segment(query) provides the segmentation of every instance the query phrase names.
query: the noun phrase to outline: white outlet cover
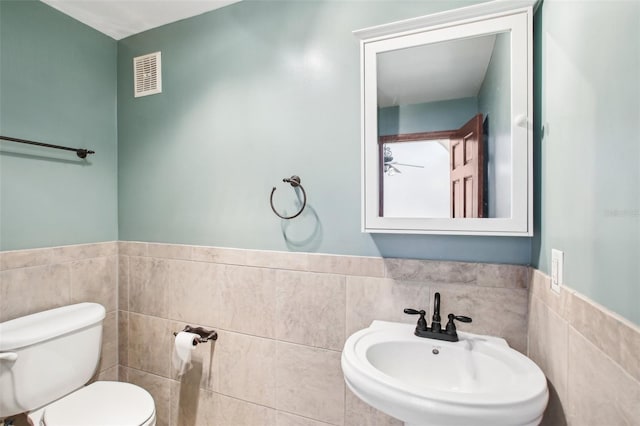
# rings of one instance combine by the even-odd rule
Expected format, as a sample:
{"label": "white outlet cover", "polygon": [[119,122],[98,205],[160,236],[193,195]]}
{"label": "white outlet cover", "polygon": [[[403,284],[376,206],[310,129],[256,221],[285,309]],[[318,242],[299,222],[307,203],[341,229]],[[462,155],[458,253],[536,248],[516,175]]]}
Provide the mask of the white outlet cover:
{"label": "white outlet cover", "polygon": [[564,254],[562,250],[552,249],[551,252],[551,289],[556,292],[560,294],[560,288],[563,284],[563,272]]}

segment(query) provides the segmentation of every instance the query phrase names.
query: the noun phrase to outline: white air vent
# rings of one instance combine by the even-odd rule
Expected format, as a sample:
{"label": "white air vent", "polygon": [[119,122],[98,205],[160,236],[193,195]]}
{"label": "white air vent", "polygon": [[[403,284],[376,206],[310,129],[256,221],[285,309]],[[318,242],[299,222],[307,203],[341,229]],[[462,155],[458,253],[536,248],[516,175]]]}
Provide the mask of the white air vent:
{"label": "white air vent", "polygon": [[134,96],[138,97],[161,93],[162,91],[161,66],[161,51],[133,58],[134,70]]}

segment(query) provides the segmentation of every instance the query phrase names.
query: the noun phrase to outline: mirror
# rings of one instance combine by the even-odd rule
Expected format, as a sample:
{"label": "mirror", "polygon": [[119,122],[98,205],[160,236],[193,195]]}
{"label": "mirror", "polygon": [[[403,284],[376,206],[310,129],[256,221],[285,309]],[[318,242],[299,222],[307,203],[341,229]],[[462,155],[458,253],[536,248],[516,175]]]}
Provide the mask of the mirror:
{"label": "mirror", "polygon": [[492,2],[358,31],[356,35],[361,36],[363,105],[363,232],[435,233],[485,235],[532,235],[532,175],[531,22],[534,2],[530,1],[515,9],[504,2]]}
{"label": "mirror", "polygon": [[510,217],[511,154],[510,103],[510,33],[499,33],[379,53],[377,58],[378,98],[378,131],[382,165],[381,200],[380,216],[391,217],[459,218],[469,217],[480,218]]}

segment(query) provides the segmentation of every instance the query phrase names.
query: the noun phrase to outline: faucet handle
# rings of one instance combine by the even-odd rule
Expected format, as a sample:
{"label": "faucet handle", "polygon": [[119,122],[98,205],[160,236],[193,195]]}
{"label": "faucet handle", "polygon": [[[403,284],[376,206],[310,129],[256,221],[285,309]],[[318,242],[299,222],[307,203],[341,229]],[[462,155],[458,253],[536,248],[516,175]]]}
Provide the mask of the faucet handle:
{"label": "faucet handle", "polygon": [[427,330],[427,323],[425,318],[426,312],[423,310],[418,310],[410,308],[405,308],[404,311],[405,314],[414,315],[420,315],[420,316],[417,323],[416,330],[424,331]]}
{"label": "faucet handle", "polygon": [[470,323],[472,322],[472,318],[465,316],[458,316],[451,314],[449,316],[450,320],[452,315],[453,315],[453,319],[457,320],[458,321],[466,323]]}
{"label": "faucet handle", "polygon": [[446,332],[447,334],[457,336],[457,330],[455,325],[454,320],[457,320],[461,322],[468,323],[472,322],[472,318],[465,316],[457,316],[451,313],[448,316],[449,321],[446,325]]}

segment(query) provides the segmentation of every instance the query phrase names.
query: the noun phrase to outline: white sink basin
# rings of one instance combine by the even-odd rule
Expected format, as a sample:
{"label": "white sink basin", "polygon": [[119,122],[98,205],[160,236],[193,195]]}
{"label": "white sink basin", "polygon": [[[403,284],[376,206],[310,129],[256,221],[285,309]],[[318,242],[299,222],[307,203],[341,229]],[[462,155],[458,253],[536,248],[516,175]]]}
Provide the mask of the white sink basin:
{"label": "white sink basin", "polygon": [[546,378],[538,366],[525,356],[514,350],[501,338],[458,332],[460,342],[449,342],[418,337],[413,334],[416,325],[378,321],[374,321],[370,327],[356,332],[347,339],[342,355],[342,368],[347,386],[364,402],[412,426],[514,426],[539,424],[548,399]]}

